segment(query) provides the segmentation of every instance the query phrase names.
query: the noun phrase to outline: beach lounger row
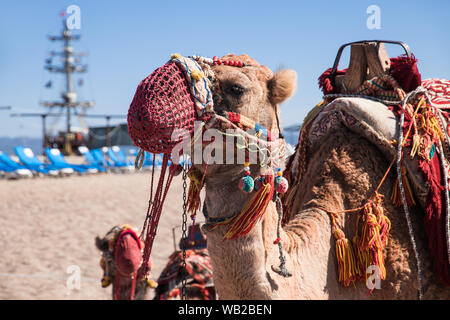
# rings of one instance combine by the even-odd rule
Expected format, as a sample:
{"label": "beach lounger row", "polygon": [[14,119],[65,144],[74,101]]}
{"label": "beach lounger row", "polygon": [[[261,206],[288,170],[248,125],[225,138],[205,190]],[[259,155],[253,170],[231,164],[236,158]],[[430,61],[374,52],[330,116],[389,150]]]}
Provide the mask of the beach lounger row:
{"label": "beach lounger row", "polygon": [[[44,150],[48,163],[44,163],[35,155],[31,149],[23,146],[18,146],[14,148],[15,156],[18,160],[14,159],[7,154],[0,151],[0,177],[13,178],[18,178],[38,176],[62,176],[76,174],[92,174],[110,172],[115,172],[119,173],[135,171],[135,158],[137,155],[137,150],[131,149],[128,157],[120,147],[116,146],[109,148],[102,148],[89,150],[86,146],[79,147],[79,151],[85,158],[87,164],[74,164],[68,163],[62,154],[58,149],[48,148]],[[145,153],[143,168],[152,168],[155,161],[155,167],[160,167],[162,163],[162,156],[158,155],[154,156],[146,152]]]}

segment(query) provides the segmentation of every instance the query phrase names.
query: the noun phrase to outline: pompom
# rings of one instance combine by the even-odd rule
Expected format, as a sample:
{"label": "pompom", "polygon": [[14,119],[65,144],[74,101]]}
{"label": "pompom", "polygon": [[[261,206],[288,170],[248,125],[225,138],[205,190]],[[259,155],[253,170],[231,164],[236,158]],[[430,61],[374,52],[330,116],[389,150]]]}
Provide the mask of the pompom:
{"label": "pompom", "polygon": [[203,73],[199,70],[192,70],[191,72],[191,76],[194,80],[198,81],[202,79],[203,77]]}
{"label": "pompom", "polygon": [[239,183],[239,187],[243,192],[248,193],[252,192],[254,188],[254,181],[252,177],[250,176],[244,176],[246,177],[241,178]]}
{"label": "pompom", "polygon": [[178,53],[174,53],[176,54],[172,54],[171,57],[173,59],[181,58],[181,55]]}
{"label": "pompom", "polygon": [[275,187],[277,192],[283,194],[288,190],[289,186],[287,179],[281,176],[277,176],[274,181]]}

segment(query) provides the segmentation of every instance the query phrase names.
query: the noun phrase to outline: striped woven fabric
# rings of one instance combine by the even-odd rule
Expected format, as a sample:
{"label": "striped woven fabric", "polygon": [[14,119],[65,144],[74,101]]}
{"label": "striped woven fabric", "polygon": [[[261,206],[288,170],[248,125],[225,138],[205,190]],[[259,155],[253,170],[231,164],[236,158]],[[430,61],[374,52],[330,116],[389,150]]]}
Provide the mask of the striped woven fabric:
{"label": "striped woven fabric", "polygon": [[443,109],[450,109],[450,80],[443,79],[431,78],[432,79],[427,79],[423,81],[421,85],[427,89],[429,94],[431,98],[432,103],[438,108]]}

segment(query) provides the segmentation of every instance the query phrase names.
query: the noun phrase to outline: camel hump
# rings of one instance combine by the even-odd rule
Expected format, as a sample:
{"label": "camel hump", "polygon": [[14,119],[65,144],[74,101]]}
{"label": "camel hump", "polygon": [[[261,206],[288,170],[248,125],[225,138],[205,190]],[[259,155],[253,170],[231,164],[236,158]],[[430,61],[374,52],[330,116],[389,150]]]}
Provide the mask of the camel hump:
{"label": "camel hump", "polygon": [[[397,150],[396,140],[398,137],[398,119],[390,107],[380,102],[358,97],[345,97],[341,98],[337,98],[327,105],[318,106],[320,109],[311,118],[308,124],[304,123],[303,128],[307,127],[306,134],[306,144],[310,153],[318,149],[319,144],[329,135],[342,125],[364,138],[373,144],[385,155],[386,159],[391,159],[396,154]],[[405,156],[404,164],[407,170],[415,193],[422,205],[426,200],[427,189],[423,177],[420,172],[417,161]],[[299,157],[300,153],[297,152],[294,156],[294,163],[300,161]]]}

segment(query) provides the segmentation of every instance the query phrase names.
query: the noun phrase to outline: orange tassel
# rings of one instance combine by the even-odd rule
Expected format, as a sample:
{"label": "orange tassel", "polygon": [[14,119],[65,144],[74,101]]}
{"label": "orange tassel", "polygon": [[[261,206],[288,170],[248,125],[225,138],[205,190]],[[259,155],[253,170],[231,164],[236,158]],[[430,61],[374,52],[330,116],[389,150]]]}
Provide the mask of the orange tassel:
{"label": "orange tassel", "polygon": [[371,265],[377,265],[380,271],[380,277],[383,281],[386,276],[386,271],[384,263],[383,250],[387,244],[390,227],[390,221],[384,214],[381,205],[381,201],[382,197],[376,192],[375,199],[368,202],[364,208],[363,217],[363,225],[361,234],[361,238],[358,245],[358,249],[361,251],[360,258],[362,270],[365,275],[367,268]]}
{"label": "orange tassel", "polygon": [[241,212],[241,213],[232,219],[232,224],[224,236],[224,240],[229,239],[234,239],[240,236],[247,234],[252,229],[256,222],[260,220],[264,214],[266,210],[267,206],[271,199],[273,194],[273,176],[272,178],[272,183],[266,183],[258,192],[246,205]]}
{"label": "orange tassel", "polygon": [[353,249],[354,251],[355,259],[357,270],[357,281],[365,280],[366,276],[366,272],[368,264],[369,259],[369,255],[368,250],[360,250],[359,247],[360,238],[356,235],[352,240]]}
{"label": "orange tassel", "polygon": [[190,178],[190,182],[188,192],[187,204],[188,212],[192,214],[198,210],[200,206],[200,201],[201,181],[202,177],[200,172],[196,170],[191,169],[188,173],[188,177]]}
{"label": "orange tassel", "polygon": [[[406,169],[404,165],[403,165],[401,169],[402,181],[403,186],[405,187],[405,193],[406,201],[409,207],[415,206],[417,204],[416,203],[414,199],[414,194],[406,174]],[[402,206],[402,202],[398,179],[395,182],[392,193],[390,199],[394,206]]]}
{"label": "orange tassel", "polygon": [[392,193],[390,199],[393,205],[396,206],[401,206],[401,199],[399,187],[398,180],[396,180],[393,187]]}
{"label": "orange tassel", "polygon": [[209,227],[209,230],[213,230],[220,225],[231,225],[225,235],[223,240],[235,239],[241,236],[248,234],[256,223],[261,219],[264,214],[269,203],[273,196],[274,188],[274,175],[269,175],[265,177],[265,183],[252,198],[248,201],[246,205],[239,214],[227,220],[215,224]]}
{"label": "orange tassel", "polygon": [[359,273],[351,242],[346,238],[341,230],[336,227],[334,232],[333,232],[336,239],[336,254],[338,265],[338,278],[340,283],[344,286],[349,286],[350,284],[354,284],[355,280],[357,280]]}

